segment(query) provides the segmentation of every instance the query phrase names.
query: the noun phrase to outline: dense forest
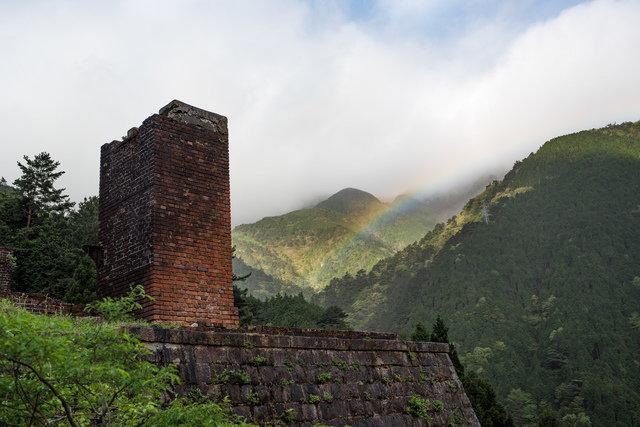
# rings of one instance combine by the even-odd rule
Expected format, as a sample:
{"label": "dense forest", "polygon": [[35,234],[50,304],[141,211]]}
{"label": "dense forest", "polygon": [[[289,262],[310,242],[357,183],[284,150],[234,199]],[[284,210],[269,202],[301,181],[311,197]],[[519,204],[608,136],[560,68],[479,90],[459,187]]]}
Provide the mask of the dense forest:
{"label": "dense forest", "polygon": [[501,181],[493,181],[484,192],[470,200],[458,216],[436,226],[419,241],[374,266],[372,270],[332,280],[329,286],[312,300],[320,303],[338,305],[349,314],[349,321],[355,329],[390,331],[409,330],[418,321],[430,321],[439,313],[451,322],[451,332],[465,364],[492,381],[512,412],[518,425],[533,425],[546,408],[557,410],[564,425],[640,425],[640,198],[640,121],[590,130],[553,139],[514,167]]}

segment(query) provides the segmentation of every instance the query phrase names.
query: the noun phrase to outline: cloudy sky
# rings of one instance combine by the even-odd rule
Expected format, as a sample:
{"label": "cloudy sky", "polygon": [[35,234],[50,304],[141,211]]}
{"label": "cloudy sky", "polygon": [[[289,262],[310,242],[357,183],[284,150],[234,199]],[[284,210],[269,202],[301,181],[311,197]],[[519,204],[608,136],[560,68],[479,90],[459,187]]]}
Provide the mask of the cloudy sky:
{"label": "cloudy sky", "polygon": [[18,160],[47,150],[66,173],[58,182],[75,201],[98,193],[99,146],[119,138],[174,98],[230,118],[232,216],[234,225],[288,212],[350,186],[365,190],[388,202],[402,192],[422,196],[494,169],[502,172],[555,136],[618,122],[640,120],[640,0],[377,0],[230,0],[226,1],[196,0],[20,1],[0,0],[0,174],[10,182],[19,176]]}

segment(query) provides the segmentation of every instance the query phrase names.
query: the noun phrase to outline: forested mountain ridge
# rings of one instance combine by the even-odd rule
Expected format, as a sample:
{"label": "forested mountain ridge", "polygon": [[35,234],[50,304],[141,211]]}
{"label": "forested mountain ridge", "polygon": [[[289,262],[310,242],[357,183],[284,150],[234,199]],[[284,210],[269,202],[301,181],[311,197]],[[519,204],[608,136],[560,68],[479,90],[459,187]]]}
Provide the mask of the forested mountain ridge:
{"label": "forested mountain ridge", "polygon": [[436,227],[419,242],[376,264],[370,272],[335,279],[314,301],[338,305],[348,313],[355,329],[390,331],[409,330],[416,321],[431,322],[439,312],[451,325],[450,337],[455,340],[466,365],[489,377],[521,425],[531,424],[546,405],[553,405],[568,425],[640,425],[640,397],[640,159],[640,121],[577,133],[550,140],[535,153],[516,165],[501,181],[494,181],[482,193],[469,201],[458,217]]}
{"label": "forested mountain ridge", "polygon": [[332,278],[363,269],[367,271],[376,263],[419,239],[440,220],[450,215],[452,211],[459,210],[470,196],[479,192],[483,185],[477,182],[451,195],[435,197],[423,203],[401,195],[392,204],[385,204],[369,193],[351,188],[344,189],[309,209],[294,211],[281,216],[264,218],[257,223],[235,226],[232,234],[236,252],[234,271],[239,275],[253,271],[253,275],[243,284],[254,296],[267,297],[281,292],[304,291],[308,295],[323,288]]}

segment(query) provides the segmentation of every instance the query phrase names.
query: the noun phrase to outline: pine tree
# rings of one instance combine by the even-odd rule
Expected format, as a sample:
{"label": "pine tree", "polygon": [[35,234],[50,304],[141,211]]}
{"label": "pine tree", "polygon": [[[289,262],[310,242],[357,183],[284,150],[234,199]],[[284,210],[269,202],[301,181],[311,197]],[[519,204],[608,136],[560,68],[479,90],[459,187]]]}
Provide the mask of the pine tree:
{"label": "pine tree", "polygon": [[69,200],[68,196],[62,194],[65,189],[55,189],[54,183],[65,171],[56,171],[60,163],[52,159],[48,153],[43,152],[36,155],[32,161],[26,154],[24,157],[26,164],[17,163],[22,171],[22,176],[14,181],[14,185],[22,197],[22,204],[26,218],[26,229],[30,228],[35,218],[41,216],[47,216],[53,212],[58,212],[62,213],[67,211],[75,204]]}
{"label": "pine tree", "polygon": [[444,322],[440,315],[438,315],[436,321],[433,326],[433,332],[431,335],[431,342],[441,342],[449,344],[449,356],[453,364],[457,374],[461,379],[464,375],[464,367],[459,359],[455,344],[449,341],[448,334],[449,328],[445,326]]}
{"label": "pine tree", "polygon": [[411,335],[411,341],[418,342],[426,342],[430,341],[430,339],[431,335],[430,335],[428,330],[421,322],[417,322],[415,326],[414,330]]}

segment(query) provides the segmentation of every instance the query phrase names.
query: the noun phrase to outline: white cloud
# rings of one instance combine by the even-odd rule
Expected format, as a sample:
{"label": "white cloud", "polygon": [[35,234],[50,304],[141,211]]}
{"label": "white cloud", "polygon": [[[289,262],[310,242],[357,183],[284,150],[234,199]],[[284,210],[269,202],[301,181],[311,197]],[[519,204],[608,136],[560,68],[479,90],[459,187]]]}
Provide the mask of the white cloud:
{"label": "white cloud", "polygon": [[536,23],[523,19],[534,10],[551,7],[547,1],[523,2],[517,7],[499,2],[478,0],[462,15],[460,2],[380,1],[366,17],[349,17],[343,2],[306,2],[291,0],[216,2],[194,0],[182,2],[152,1],[77,2],[59,0],[0,5],[0,88],[2,131],[1,175],[12,181],[20,173],[15,164],[23,156],[49,151],[67,173],[60,182],[76,200],[97,193],[100,145],[115,140],[174,98],[229,117],[232,161],[232,210],[235,224],[289,211],[321,195],[329,195],[345,187],[357,187],[388,199],[403,191],[425,189],[497,166],[506,167],[534,150],[551,137],[612,122],[639,119],[640,84],[633,72],[639,69],[640,29],[633,21],[640,13],[638,1],[598,0],[537,17]]}

